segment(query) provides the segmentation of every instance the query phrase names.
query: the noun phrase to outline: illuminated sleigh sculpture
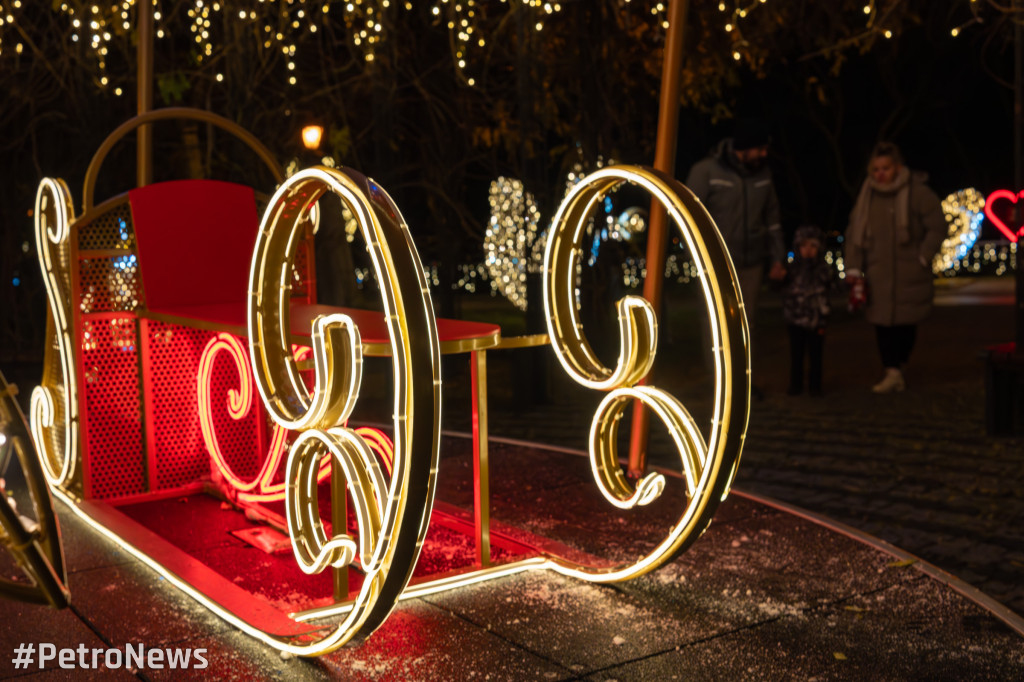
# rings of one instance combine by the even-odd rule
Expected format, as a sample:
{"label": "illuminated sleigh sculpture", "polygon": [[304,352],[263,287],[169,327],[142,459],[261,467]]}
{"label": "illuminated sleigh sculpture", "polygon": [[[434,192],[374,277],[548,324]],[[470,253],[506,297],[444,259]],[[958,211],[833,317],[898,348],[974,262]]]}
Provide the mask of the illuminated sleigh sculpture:
{"label": "illuminated sleigh sculpture", "polygon": [[[655,472],[634,483],[624,475],[614,446],[620,416],[637,399],[664,421],[680,454],[686,491],[685,505],[662,542],[634,563],[589,565],[536,548],[503,563],[490,561],[488,520],[485,389],[478,391],[484,349],[502,346],[498,329],[490,325],[436,320],[412,234],[385,190],[353,170],[315,167],[284,180],[268,203],[258,227],[252,190],[211,180],[158,183],[91,206],[95,171],[115,141],[141,124],[177,117],[203,120],[238,134],[274,168],[263,145],[224,119],[193,110],[161,110],[138,117],[117,129],[101,147],[86,176],[84,213],[76,218],[63,181],[43,180],[36,201],[37,243],[50,301],[49,335],[43,382],[32,394],[31,431],[52,491],[88,522],[230,623],[279,649],[299,655],[318,655],[368,635],[385,620],[399,599],[524,570],[547,569],[589,581],[612,582],[639,576],[671,559],[700,536],[729,488],[740,455],[749,406],[747,329],[732,265],[710,217],[687,189],[662,173],[639,167],[606,167],[581,181],[557,211],[545,259],[544,299],[552,348],[563,367],[579,384],[608,393],[593,418],[589,452],[595,481],[608,503],[622,509],[648,504],[660,496],[666,479]],[[657,345],[656,318],[649,304],[636,296],[619,300],[620,354],[616,368],[605,368],[587,344],[576,309],[575,275],[588,216],[603,196],[625,181],[639,185],[664,205],[695,258],[711,324],[716,383],[712,424],[707,443],[685,408],[670,394],[641,382],[652,365]],[[329,577],[333,588],[303,609],[282,613],[211,570],[197,571],[197,561],[131,517],[126,510],[186,495],[225,501],[289,535],[296,581]],[[432,517],[441,434],[440,355],[445,351],[472,353],[474,389],[475,539],[479,556],[473,567],[439,577],[413,575]],[[369,252],[383,300],[383,314],[325,308],[314,303],[310,208],[325,191],[337,194],[354,216]],[[346,426],[358,396],[364,352],[392,357],[393,422],[387,432]],[[201,222],[207,253],[217,253],[216,268],[237,273],[225,287],[202,285],[208,273],[182,271],[187,252],[167,236],[175,221]],[[321,517],[318,489],[332,500],[329,525]],[[268,505],[283,502],[284,513],[275,515]]]}

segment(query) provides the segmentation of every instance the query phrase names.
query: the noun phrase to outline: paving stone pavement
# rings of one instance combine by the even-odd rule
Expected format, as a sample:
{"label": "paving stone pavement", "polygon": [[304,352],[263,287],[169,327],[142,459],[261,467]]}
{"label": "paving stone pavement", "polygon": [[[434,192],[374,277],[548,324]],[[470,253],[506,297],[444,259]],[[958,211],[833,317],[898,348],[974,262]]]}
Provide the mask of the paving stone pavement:
{"label": "paving stone pavement", "polygon": [[[1014,339],[1012,278],[1000,280],[955,281],[939,289],[933,315],[919,327],[918,342],[906,372],[908,387],[904,394],[873,395],[869,388],[881,375],[872,328],[864,320],[846,313],[839,300],[826,339],[824,397],[787,396],[788,348],[778,300],[768,294],[757,313],[753,354],[754,383],[764,391],[764,399],[753,401],[747,437],[736,488],[777,499],[819,513],[892,543],[961,578],[1019,613],[1024,615],[1024,437],[992,437],[985,433],[984,348]],[[549,402],[531,406],[516,395],[514,378],[523,368],[498,353],[490,353],[490,434],[585,449],[589,420],[600,397],[575,386],[548,365]],[[677,396],[701,424],[709,422],[710,372],[687,357],[687,332],[670,322],[653,381]],[[679,466],[665,433],[652,426],[649,461],[657,466]],[[464,416],[452,409],[445,422],[448,428],[469,428]],[[669,300],[669,320],[675,305],[684,308],[693,301]]]}

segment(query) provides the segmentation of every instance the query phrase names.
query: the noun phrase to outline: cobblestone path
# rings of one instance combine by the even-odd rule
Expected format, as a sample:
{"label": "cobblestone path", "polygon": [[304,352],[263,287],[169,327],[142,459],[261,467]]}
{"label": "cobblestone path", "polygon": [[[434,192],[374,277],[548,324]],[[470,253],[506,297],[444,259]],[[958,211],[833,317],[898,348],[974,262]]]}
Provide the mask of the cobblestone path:
{"label": "cobblestone path", "polygon": [[[826,340],[825,396],[785,396],[789,353],[779,311],[770,299],[759,312],[754,339],[754,377],[766,396],[752,405],[747,441],[736,484],[739,489],[775,498],[824,515],[888,541],[952,573],[1024,616],[1024,437],[1000,438],[985,435],[984,347],[1013,339],[1012,311],[1003,292],[999,295],[966,296],[944,291],[932,316],[919,328],[918,343],[906,374],[909,388],[902,394],[878,396],[869,391],[880,374],[872,329],[862,320],[838,313]],[[585,449],[590,417],[599,397],[559,384],[550,404],[533,407],[500,396],[514,374],[497,358],[491,361],[493,402],[490,418],[491,434]],[[661,358],[657,370],[658,381],[674,392],[699,420],[708,420],[709,377],[682,368],[685,362]],[[678,459],[655,423],[649,452],[652,464],[675,467]],[[465,417],[453,416],[445,426],[467,429]],[[678,335],[667,355],[679,351]]]}

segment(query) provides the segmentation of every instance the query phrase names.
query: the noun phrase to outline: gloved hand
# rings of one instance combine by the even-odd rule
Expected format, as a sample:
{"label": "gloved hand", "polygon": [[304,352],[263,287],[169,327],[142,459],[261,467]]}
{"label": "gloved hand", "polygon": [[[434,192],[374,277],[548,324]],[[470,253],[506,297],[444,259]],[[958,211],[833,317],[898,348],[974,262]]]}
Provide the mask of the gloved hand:
{"label": "gloved hand", "polygon": [[849,298],[848,307],[851,312],[857,312],[867,304],[868,297],[867,284],[865,278],[861,277],[847,277],[849,289]]}

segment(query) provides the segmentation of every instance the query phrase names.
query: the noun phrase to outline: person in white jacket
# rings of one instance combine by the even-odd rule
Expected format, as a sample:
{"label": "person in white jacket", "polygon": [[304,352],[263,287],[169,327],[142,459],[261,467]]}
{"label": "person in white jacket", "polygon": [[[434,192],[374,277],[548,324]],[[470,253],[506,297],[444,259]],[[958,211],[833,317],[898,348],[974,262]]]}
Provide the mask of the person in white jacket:
{"label": "person in white jacket", "polygon": [[871,389],[878,394],[903,391],[906,385],[902,370],[908,360],[916,339],[916,325],[927,317],[931,310],[934,296],[932,262],[948,231],[939,198],[926,184],[927,174],[910,171],[903,163],[902,155],[895,145],[883,142],[875,146],[869,161],[868,173],[852,212],[845,236],[845,256],[847,280],[852,288],[866,281],[867,300],[864,317],[876,327],[877,343],[884,370],[883,378]]}

